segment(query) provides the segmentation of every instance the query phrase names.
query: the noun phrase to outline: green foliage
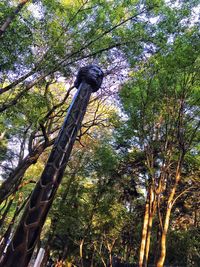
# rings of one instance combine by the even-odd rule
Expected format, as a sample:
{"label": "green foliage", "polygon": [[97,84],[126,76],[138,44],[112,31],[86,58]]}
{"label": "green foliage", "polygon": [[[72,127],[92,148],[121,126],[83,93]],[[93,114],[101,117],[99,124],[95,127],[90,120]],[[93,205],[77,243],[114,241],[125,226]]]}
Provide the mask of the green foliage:
{"label": "green foliage", "polygon": [[[94,266],[102,266],[102,257],[107,264],[109,257],[109,245],[113,245],[112,255],[117,255],[124,261],[137,263],[146,193],[152,176],[158,177],[162,170],[161,163],[170,159],[169,171],[174,175],[175,165],[182,149],[186,152],[182,173],[183,178],[177,189],[177,194],[191,186],[195,186],[199,177],[199,133],[198,129],[200,92],[199,85],[200,50],[199,25],[190,23],[193,12],[199,1],[180,1],[178,6],[170,1],[140,1],[134,0],[114,1],[97,1],[46,0],[28,2],[14,19],[1,37],[0,52],[0,87],[8,90],[1,94],[0,107],[7,106],[0,116],[0,163],[6,163],[8,175],[39,147],[54,139],[63,121],[67,109],[75,91],[71,91],[67,98],[66,93],[72,83],[75,73],[80,66],[94,62],[102,64],[107,75],[104,90],[92,99],[83,125],[84,131],[88,126],[88,130],[81,138],[81,145],[77,142],[74,148],[71,162],[67,168],[63,181],[41,237],[43,244],[49,243],[52,256],[56,259],[62,256],[67,245],[67,258],[75,264],[80,264],[80,241],[84,240],[83,250],[84,260],[94,258]],[[167,264],[198,265],[198,253],[199,239],[196,229],[191,228],[185,231],[171,227],[168,239]],[[172,222],[176,222],[179,216],[192,216],[195,207],[196,186],[191,191],[179,199],[174,207]],[[119,92],[120,105],[117,98],[117,107],[110,109],[114,99],[113,89],[108,89],[110,76],[112,81],[125,73],[118,68],[118,63],[124,61],[128,74],[125,82]],[[39,179],[49,153],[48,148],[40,157],[37,163],[29,167],[24,176],[23,182]],[[3,230],[7,227],[14,213],[21,193],[24,201],[35,184],[29,183],[20,188],[4,223]],[[18,2],[2,0],[0,4],[0,27],[13,11]],[[173,179],[166,176],[164,180],[166,190],[161,193],[162,214],[166,208],[166,201]],[[150,261],[154,262],[158,221],[154,220],[153,225]],[[111,78],[110,73],[117,75]],[[183,110],[183,118],[179,120]]]}
{"label": "green foliage", "polygon": [[101,146],[96,148],[94,155],[94,156],[91,161],[91,163],[96,171],[98,176],[107,175],[111,174],[116,168],[117,166],[118,161],[117,156],[110,146],[106,145],[101,145]]}
{"label": "green foliage", "polygon": [[192,229],[187,230],[189,231],[172,231],[169,233],[168,240],[168,253],[167,264],[177,264],[185,266],[193,266],[197,267],[199,264],[199,254],[198,249],[200,240],[198,229],[194,228]]}

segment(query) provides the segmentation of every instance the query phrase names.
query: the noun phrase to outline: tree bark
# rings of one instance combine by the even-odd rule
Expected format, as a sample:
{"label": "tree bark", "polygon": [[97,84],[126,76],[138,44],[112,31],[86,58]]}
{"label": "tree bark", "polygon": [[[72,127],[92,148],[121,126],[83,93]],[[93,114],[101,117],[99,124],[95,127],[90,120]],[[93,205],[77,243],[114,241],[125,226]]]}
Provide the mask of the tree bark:
{"label": "tree bark", "polygon": [[177,187],[180,180],[182,163],[183,161],[184,155],[183,153],[180,157],[180,159],[177,165],[175,178],[175,182],[169,195],[167,203],[167,208],[164,222],[163,229],[161,236],[160,245],[160,256],[157,262],[156,267],[163,267],[164,265],[165,260],[166,256],[166,244],[167,234],[169,226],[170,217],[173,204],[174,204],[173,202]]}
{"label": "tree bark", "polygon": [[84,239],[82,239],[80,243],[79,248],[80,257],[81,267],[84,267],[83,260],[83,251]]}
{"label": "tree bark", "polygon": [[110,245],[109,241],[107,241],[107,247],[109,255],[109,267],[110,267],[114,266],[112,264],[112,254],[113,248],[117,239],[115,238]]}
{"label": "tree bark", "polygon": [[151,237],[152,224],[155,211],[155,207],[156,203],[155,194],[154,194],[152,186],[151,186],[150,190],[149,205],[149,211],[148,226],[146,239],[145,254],[144,261],[144,265],[145,267],[147,266],[149,254]]}
{"label": "tree bark", "polygon": [[139,259],[139,267],[142,267],[143,265],[144,257],[145,253],[145,249],[147,237],[148,224],[149,218],[149,201],[148,199],[146,200],[145,211],[143,226],[142,233],[141,243]]}

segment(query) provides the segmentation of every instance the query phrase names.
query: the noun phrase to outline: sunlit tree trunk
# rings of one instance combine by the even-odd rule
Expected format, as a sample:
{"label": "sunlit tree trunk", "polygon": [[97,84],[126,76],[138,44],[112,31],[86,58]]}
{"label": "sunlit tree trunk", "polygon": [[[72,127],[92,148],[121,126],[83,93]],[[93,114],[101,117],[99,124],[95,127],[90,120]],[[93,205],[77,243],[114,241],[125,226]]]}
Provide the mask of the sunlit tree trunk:
{"label": "sunlit tree trunk", "polygon": [[153,219],[155,212],[156,201],[152,186],[151,186],[150,190],[149,211],[148,226],[147,229],[146,244],[145,249],[144,266],[146,267],[148,262],[149,253],[150,247],[151,234]]}
{"label": "sunlit tree trunk", "polygon": [[169,205],[167,208],[167,211],[165,219],[164,227],[161,237],[161,247],[160,256],[156,266],[159,267],[163,267],[166,255],[166,241],[167,233],[169,225],[169,221],[171,212],[171,209]]}
{"label": "sunlit tree trunk", "polygon": [[139,267],[142,267],[143,265],[144,257],[145,253],[145,249],[147,237],[148,224],[149,218],[149,201],[147,197],[145,208],[145,213],[144,217],[142,233],[141,242],[140,252],[139,259]]}
{"label": "sunlit tree trunk", "polygon": [[100,246],[99,249],[97,247],[94,242],[93,244],[94,250],[97,252],[101,260],[104,267],[107,267],[107,265],[104,259],[102,251],[103,240],[101,240]]}
{"label": "sunlit tree trunk", "polygon": [[198,206],[196,205],[194,213],[194,227],[198,228],[198,223],[199,221],[198,216],[199,218],[198,214],[199,216],[198,211]]}
{"label": "sunlit tree trunk", "polygon": [[180,180],[181,168],[184,155],[182,154],[178,163],[176,170],[175,182],[173,187],[172,188],[168,198],[167,204],[167,208],[164,222],[163,229],[161,236],[160,245],[160,256],[157,262],[156,267],[163,267],[164,265],[165,260],[166,256],[166,244],[167,234],[169,226],[171,212],[173,204],[174,198],[178,184]]}
{"label": "sunlit tree trunk", "polygon": [[109,267],[110,267],[114,266],[112,264],[112,254],[113,248],[117,239],[115,239],[111,242],[113,243],[109,243],[107,240],[107,243],[106,241],[108,250],[109,256]]}
{"label": "sunlit tree trunk", "polygon": [[82,239],[80,243],[79,248],[80,257],[81,267],[84,267],[83,260],[83,251],[84,239]]}

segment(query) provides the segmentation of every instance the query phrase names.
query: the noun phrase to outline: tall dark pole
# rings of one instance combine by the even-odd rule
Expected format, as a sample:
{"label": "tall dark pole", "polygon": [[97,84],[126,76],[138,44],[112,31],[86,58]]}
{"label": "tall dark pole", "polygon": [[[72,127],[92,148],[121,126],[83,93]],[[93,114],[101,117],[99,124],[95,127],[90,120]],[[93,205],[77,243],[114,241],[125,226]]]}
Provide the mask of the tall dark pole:
{"label": "tall dark pole", "polygon": [[97,91],[101,85],[103,77],[103,72],[97,65],[90,65],[89,66],[81,68],[78,73],[75,85],[78,89],[76,94],[67,113],[66,118],[61,129],[40,179],[36,185],[28,202],[23,215],[7,251],[0,264],[0,267],[27,267],[38,239],[57,190],[59,185],[61,182],[65,168],[69,159],[71,151],[82,122],[90,97],[91,93]]}

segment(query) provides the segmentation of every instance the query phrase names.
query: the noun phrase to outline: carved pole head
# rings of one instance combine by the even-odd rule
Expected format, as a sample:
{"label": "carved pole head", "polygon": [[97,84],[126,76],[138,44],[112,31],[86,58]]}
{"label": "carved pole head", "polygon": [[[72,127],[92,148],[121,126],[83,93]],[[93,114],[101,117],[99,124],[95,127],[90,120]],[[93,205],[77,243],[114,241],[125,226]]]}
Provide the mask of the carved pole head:
{"label": "carved pole head", "polygon": [[94,92],[96,92],[100,87],[101,86],[104,75],[104,74],[100,67],[96,65],[92,65],[92,64],[85,67],[80,68],[80,69],[78,72],[74,85],[77,89],[81,83],[84,82],[89,83],[87,84],[91,85],[93,93]]}

